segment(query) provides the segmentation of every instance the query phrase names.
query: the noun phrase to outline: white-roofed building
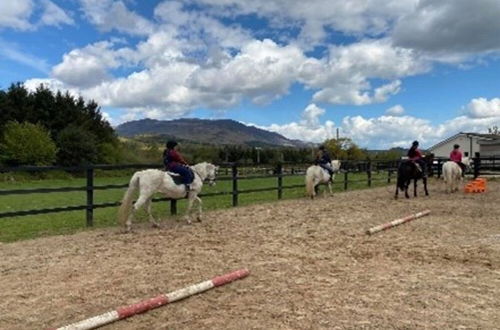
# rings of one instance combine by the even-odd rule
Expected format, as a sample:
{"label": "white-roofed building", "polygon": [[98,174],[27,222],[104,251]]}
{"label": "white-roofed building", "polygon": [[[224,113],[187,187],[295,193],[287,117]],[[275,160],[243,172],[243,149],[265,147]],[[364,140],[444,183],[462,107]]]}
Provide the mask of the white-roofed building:
{"label": "white-roofed building", "polygon": [[436,158],[445,158],[449,157],[450,153],[453,149],[454,144],[460,145],[460,149],[464,154],[464,156],[474,157],[476,152],[480,152],[481,156],[500,155],[500,136],[491,134],[487,134],[460,132],[436,144],[428,149],[429,152],[433,153]]}

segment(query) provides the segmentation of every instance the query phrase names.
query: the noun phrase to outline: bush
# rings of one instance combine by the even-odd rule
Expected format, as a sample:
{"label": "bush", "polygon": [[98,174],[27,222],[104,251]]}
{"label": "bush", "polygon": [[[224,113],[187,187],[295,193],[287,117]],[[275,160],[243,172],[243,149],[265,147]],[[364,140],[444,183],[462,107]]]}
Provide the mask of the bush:
{"label": "bush", "polygon": [[22,123],[12,121],[5,124],[4,132],[0,146],[1,161],[5,164],[10,165],[50,165],[55,161],[57,149],[55,144],[52,140],[48,131],[44,127],[39,124],[34,124],[26,122]]}
{"label": "bush", "polygon": [[57,163],[63,166],[75,166],[93,163],[95,163],[98,157],[98,146],[96,142],[96,138],[93,134],[78,126],[69,126],[60,132],[57,138],[57,144],[59,148],[57,155]]}

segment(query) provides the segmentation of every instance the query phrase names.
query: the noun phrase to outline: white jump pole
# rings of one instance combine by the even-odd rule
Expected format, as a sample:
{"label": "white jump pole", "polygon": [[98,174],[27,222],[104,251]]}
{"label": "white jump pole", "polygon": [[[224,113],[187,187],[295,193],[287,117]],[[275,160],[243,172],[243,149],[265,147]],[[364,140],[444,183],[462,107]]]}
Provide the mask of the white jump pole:
{"label": "white jump pole", "polygon": [[429,214],[431,210],[424,210],[424,211],[402,218],[394,220],[390,222],[373,227],[367,230],[367,234],[371,235],[378,232],[388,229],[413,220],[424,216]]}
{"label": "white jump pole", "polygon": [[115,310],[74,323],[60,328],[55,328],[58,330],[81,330],[94,329],[102,326],[137,314],[142,313],[169,303],[177,301],[188,297],[231,282],[245,277],[250,274],[248,269],[241,269],[236,271],[202,282],[165,294],[136,303],[131,305],[118,308]]}

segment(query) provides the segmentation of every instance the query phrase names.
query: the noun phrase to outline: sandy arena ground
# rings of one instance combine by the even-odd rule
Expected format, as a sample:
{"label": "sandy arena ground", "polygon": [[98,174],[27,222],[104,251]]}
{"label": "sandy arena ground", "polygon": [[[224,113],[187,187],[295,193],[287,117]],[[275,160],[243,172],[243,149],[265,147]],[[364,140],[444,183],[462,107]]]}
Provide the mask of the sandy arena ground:
{"label": "sandy arena ground", "polygon": [[[145,224],[136,225],[134,234],[122,234],[117,228],[89,231],[67,236],[51,237],[0,245],[0,329],[38,329],[61,326],[187,286],[239,268],[248,267],[252,273],[249,277],[204,293],[104,327],[108,329],[412,329],[489,329],[500,328],[500,182],[489,182],[489,192],[482,194],[444,194],[442,184],[434,182],[430,185],[431,196],[393,201],[393,187],[343,193],[313,201],[306,199],[284,201],[205,213],[205,221],[190,226],[164,219],[161,229],[154,229]],[[367,228],[425,209],[433,210],[430,215],[371,236],[364,234]]]}

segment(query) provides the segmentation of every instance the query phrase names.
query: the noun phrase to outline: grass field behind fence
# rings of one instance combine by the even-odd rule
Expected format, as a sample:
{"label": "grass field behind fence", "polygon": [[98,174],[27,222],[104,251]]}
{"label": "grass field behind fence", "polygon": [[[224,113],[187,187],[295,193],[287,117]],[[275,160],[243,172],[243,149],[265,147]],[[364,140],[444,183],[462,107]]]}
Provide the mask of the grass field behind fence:
{"label": "grass field behind fence", "polygon": [[[81,230],[92,230],[86,227],[86,217],[85,210],[28,216],[7,218],[0,218],[0,242],[7,242],[44,236],[74,233]],[[86,192],[81,190],[76,192],[50,193],[38,193],[26,195],[10,195],[0,196],[0,212],[16,211],[82,205],[86,205]],[[44,179],[0,182],[0,190],[70,187],[84,187],[87,179],[70,177],[61,179]],[[278,201],[278,191],[274,190],[254,193],[242,193],[238,195],[239,206],[259,203],[274,202]],[[177,204],[178,216],[170,216],[170,202],[157,202],[153,204],[153,213],[155,217],[167,221],[176,221],[185,213],[186,201],[181,199]],[[117,207],[94,209],[94,228],[116,226],[116,219]],[[94,186],[128,183],[132,173],[114,172],[116,176],[107,173],[96,171]],[[276,188],[278,178],[272,178],[244,179],[238,180],[238,191],[261,188]],[[208,196],[203,198],[203,210],[211,210],[232,207],[232,195]],[[94,204],[120,201],[126,189],[94,190]],[[366,173],[349,173],[348,182],[348,190],[368,188]],[[218,180],[216,185],[212,187],[205,185],[202,190],[204,194],[224,191],[228,192],[232,191],[232,181]],[[300,188],[282,189],[282,199],[305,198],[305,187]],[[372,187],[387,185],[387,172],[372,172]],[[283,186],[296,185],[304,185],[304,175],[283,177]],[[337,175],[334,185],[334,192],[344,191],[344,173]],[[137,222],[148,221],[145,212],[141,211],[137,217]],[[162,197],[159,193],[156,197]]]}

